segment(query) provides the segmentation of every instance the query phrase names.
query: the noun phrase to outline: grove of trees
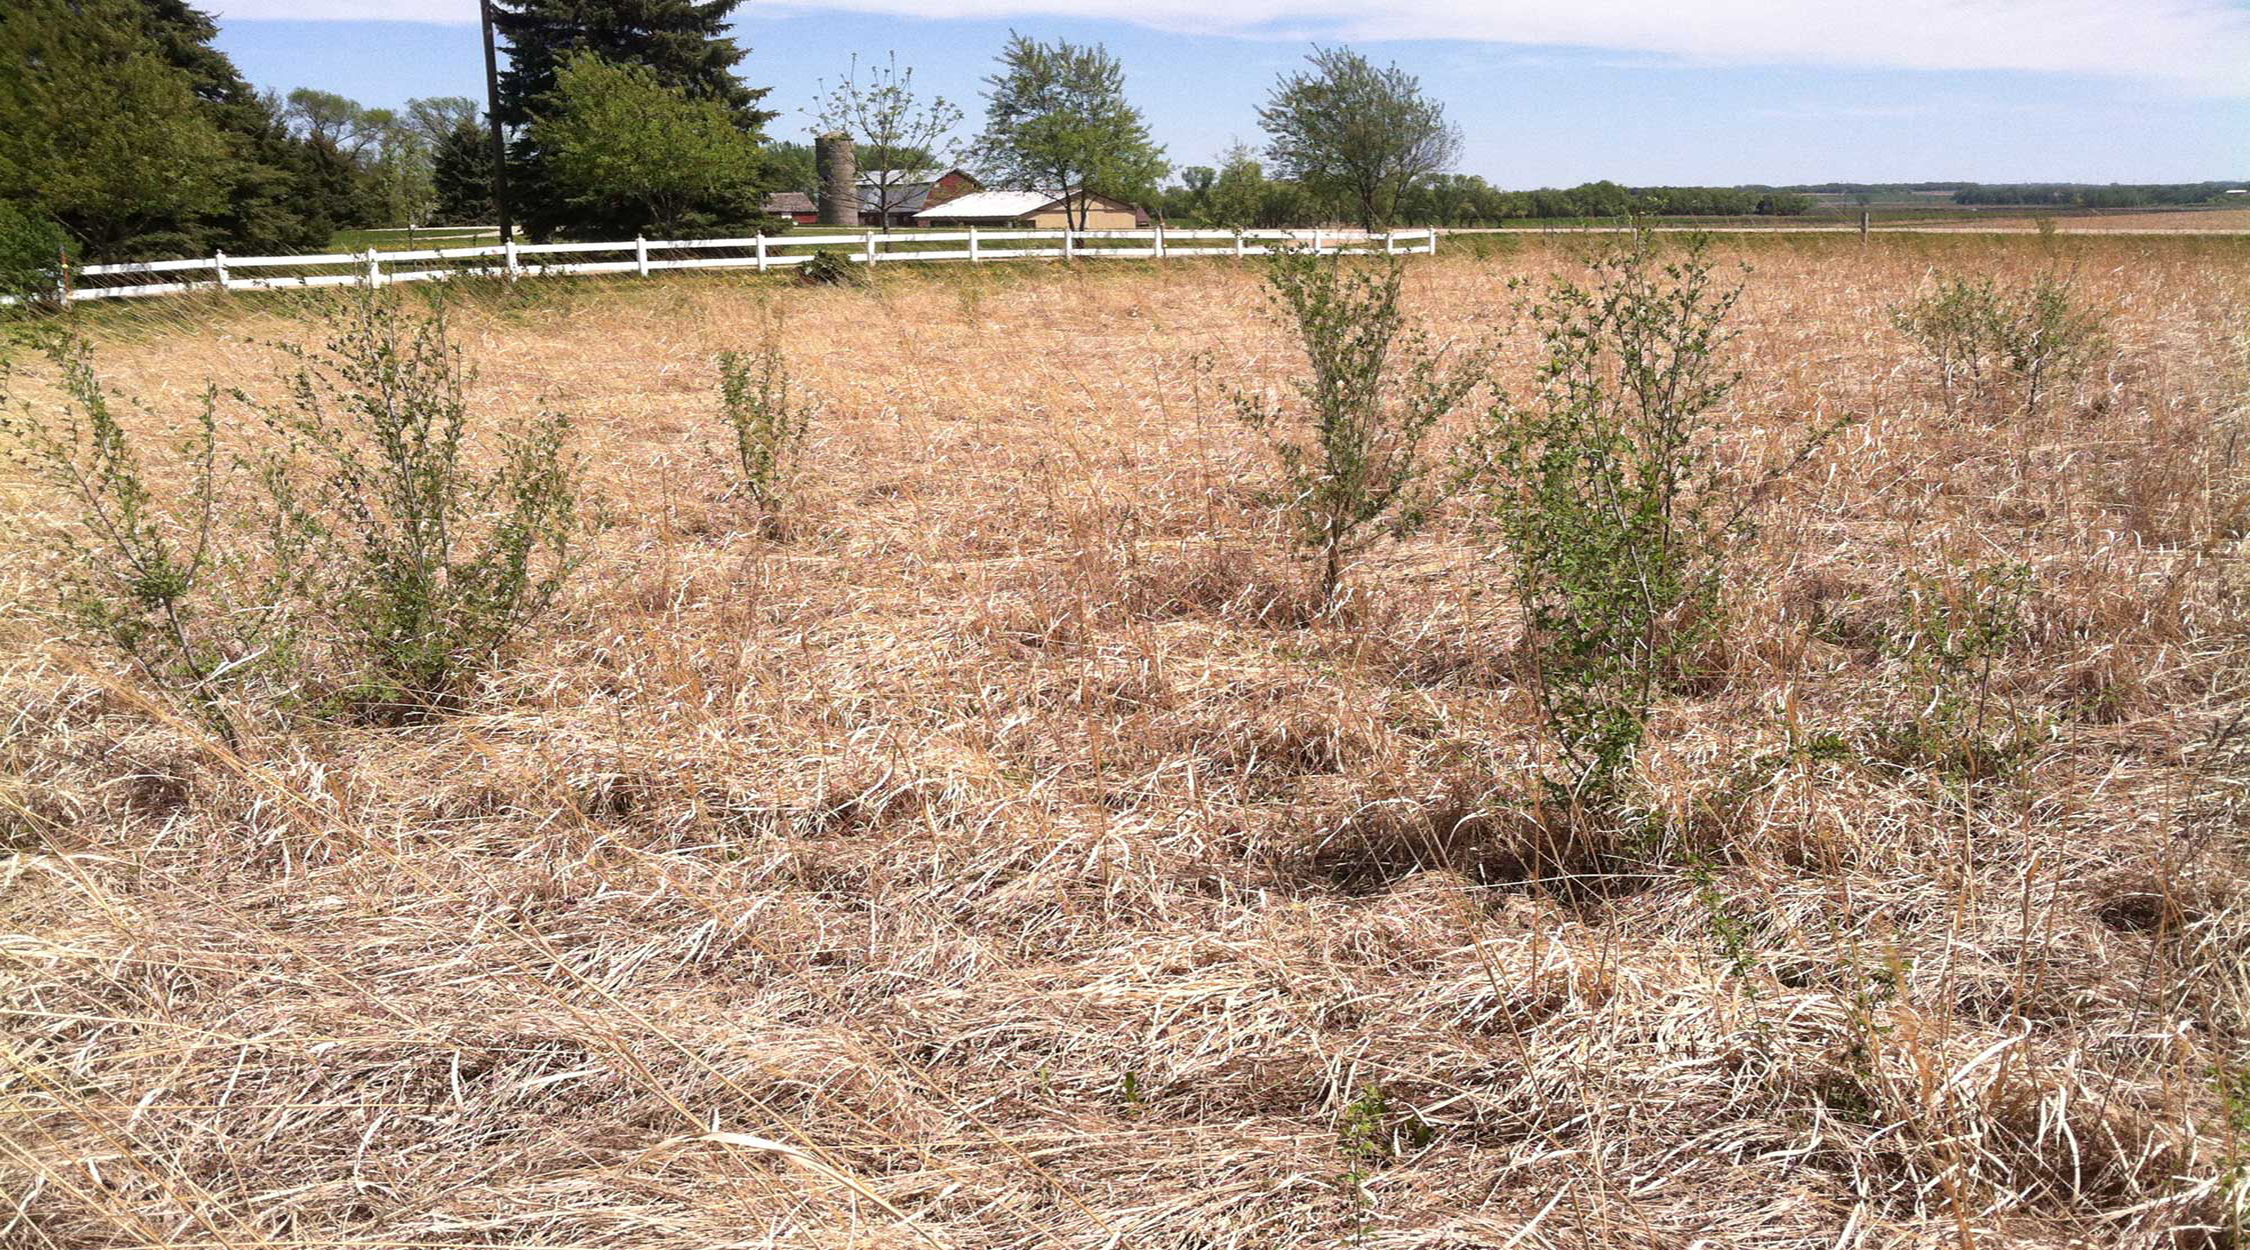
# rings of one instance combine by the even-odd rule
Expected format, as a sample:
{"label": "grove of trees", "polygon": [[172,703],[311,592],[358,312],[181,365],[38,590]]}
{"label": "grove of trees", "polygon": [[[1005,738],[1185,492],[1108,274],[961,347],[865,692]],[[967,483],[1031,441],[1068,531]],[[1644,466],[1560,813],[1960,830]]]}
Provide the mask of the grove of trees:
{"label": "grove of trees", "polygon": [[767,90],[746,85],[734,71],[747,53],[724,31],[739,0],[492,0],[494,27],[507,43],[507,66],[500,75],[497,113],[513,136],[509,151],[509,187],[516,218],[535,239],[559,235],[614,238],[639,232],[673,235],[751,226],[762,218],[762,194],[776,185],[778,169],[764,154],[764,126],[776,115],[760,106]]}

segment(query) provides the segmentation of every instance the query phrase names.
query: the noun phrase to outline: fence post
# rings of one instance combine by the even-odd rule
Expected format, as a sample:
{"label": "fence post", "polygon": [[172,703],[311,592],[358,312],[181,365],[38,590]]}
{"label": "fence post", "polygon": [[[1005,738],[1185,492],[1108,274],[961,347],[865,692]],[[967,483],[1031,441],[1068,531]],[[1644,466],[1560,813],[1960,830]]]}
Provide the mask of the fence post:
{"label": "fence post", "polygon": [[1233,254],[1238,261],[1246,256],[1245,243],[1245,232],[1238,228],[1234,233],[1233,244]]}
{"label": "fence post", "polygon": [[1863,209],[1861,216],[1859,233],[1863,244],[1869,235],[1871,213],[1867,210]]}
{"label": "fence post", "polygon": [[228,289],[228,274],[226,266],[226,257],[223,250],[215,250],[214,257],[214,268],[217,286],[222,290]]}
{"label": "fence post", "polygon": [[969,261],[973,264],[978,263],[980,259],[978,231],[974,224],[969,224],[968,229],[968,247]]}
{"label": "fence post", "polygon": [[382,281],[377,251],[371,246],[366,253],[367,263],[367,283],[370,289],[380,287]]}
{"label": "fence post", "polygon": [[637,233],[634,245],[636,270],[637,276],[646,278],[649,274],[649,268],[647,248],[645,237]]}
{"label": "fence post", "polygon": [[503,239],[504,267],[506,278],[512,282],[518,275],[519,268],[516,242],[511,234]]}
{"label": "fence post", "polygon": [[877,252],[876,237],[874,231],[867,231],[865,238],[865,263],[871,269],[876,263]]}
{"label": "fence post", "polygon": [[1385,256],[1396,255],[1396,230],[1387,230],[1385,234]]}
{"label": "fence post", "polygon": [[1428,238],[1426,254],[1435,255],[1438,249],[1438,240],[1439,236],[1437,228],[1431,227],[1428,231]]}
{"label": "fence post", "polygon": [[1313,238],[1312,251],[1316,256],[1323,251],[1324,243],[1324,231],[1316,226],[1313,231]]}
{"label": "fence post", "polygon": [[66,305],[70,303],[72,298],[71,267],[69,254],[66,247],[58,247],[57,255],[58,261],[56,272],[56,297],[59,304]]}
{"label": "fence post", "polygon": [[1073,259],[1075,255],[1074,245],[1075,231],[1066,221],[1063,236],[1063,257],[1067,260]]}
{"label": "fence post", "polygon": [[756,271],[760,273],[766,272],[768,268],[768,258],[767,237],[762,233],[756,236],[755,252],[756,262]]}
{"label": "fence post", "polygon": [[1166,259],[1167,251],[1164,223],[1158,222],[1155,228],[1155,257],[1160,260]]}

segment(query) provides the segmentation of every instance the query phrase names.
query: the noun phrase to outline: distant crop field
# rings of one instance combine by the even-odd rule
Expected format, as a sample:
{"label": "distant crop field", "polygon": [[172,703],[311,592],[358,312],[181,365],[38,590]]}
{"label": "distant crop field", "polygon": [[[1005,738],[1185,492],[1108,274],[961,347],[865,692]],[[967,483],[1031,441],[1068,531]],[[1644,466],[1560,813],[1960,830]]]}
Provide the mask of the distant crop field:
{"label": "distant crop field", "polygon": [[[588,536],[552,610],[441,709],[389,720],[306,697],[196,709],[85,637],[66,602],[70,491],[0,461],[0,691],[0,1008],[7,1022],[0,1240],[27,1246],[1581,1247],[2237,1244],[2250,1182],[2250,846],[2244,832],[2250,377],[2250,249],[2228,239],[1722,238],[1721,272],[1749,265],[1722,358],[1741,373],[1704,451],[1757,490],[1708,649],[1665,681],[1631,772],[1631,821],[1594,826],[1530,780],[1549,760],[1523,610],[1497,553],[1491,497],[1466,490],[1351,563],[1341,604],[1322,611],[1275,498],[1278,464],[1224,401],[1229,385],[1284,397],[1303,360],[1248,263],[888,269],[853,287],[735,274],[462,287],[451,311],[470,430],[494,437],[569,415]],[[195,480],[176,447],[216,382],[218,457],[261,455],[278,437],[224,388],[286,405],[291,347],[323,339],[309,295],[154,299],[87,314],[92,358],[163,502]],[[1576,241],[1505,237],[1408,263],[1405,309],[1495,387],[1430,434],[1441,477],[1464,463],[1494,393],[1532,403],[1542,357],[1509,283],[1584,276]],[[2056,273],[2102,326],[2091,358],[2035,405],[1994,381],[1980,399],[1892,321],[1949,274],[2026,284]],[[809,414],[801,480],[780,520],[747,503],[718,357],[771,343]],[[56,368],[19,350],[11,403],[62,412]],[[222,536],[269,532],[251,481],[214,504]],[[737,374],[736,411],[761,411],[756,371]],[[2005,759],[1933,745],[1934,724]]]}
{"label": "distant crop field", "polygon": [[2219,208],[2152,211],[2043,214],[2035,209],[2011,210],[1989,210],[1970,220],[1934,219],[1923,224],[1958,226],[1963,229],[1997,229],[2036,230],[2041,219],[2052,221],[2058,230],[2066,232],[2234,232],[2250,234],[2250,208]]}

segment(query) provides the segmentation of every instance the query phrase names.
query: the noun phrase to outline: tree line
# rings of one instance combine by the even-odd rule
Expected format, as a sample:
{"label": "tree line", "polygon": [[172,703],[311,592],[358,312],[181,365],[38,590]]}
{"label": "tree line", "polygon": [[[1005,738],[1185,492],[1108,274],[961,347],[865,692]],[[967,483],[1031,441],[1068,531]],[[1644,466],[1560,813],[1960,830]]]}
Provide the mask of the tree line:
{"label": "tree line", "polygon": [[[216,23],[183,0],[13,0],[0,15],[0,267],[52,263],[59,249],[93,260],[322,250],[341,228],[491,222],[495,213],[489,121],[469,98],[412,99],[398,109],[370,107],[321,89],[257,92],[214,44]],[[960,141],[961,107],[915,88],[911,66],[855,59],[810,111],[815,128],[854,136],[862,170],[885,196],[904,171],[959,162],[994,184],[1054,193],[1079,190],[1131,203],[1170,223],[1243,228],[1346,222],[1366,227],[1646,216],[1796,215],[1814,207],[1813,188],[1629,187],[1603,180],[1565,189],[1507,190],[1458,171],[1464,136],[1414,75],[1345,47],[1315,48],[1299,68],[1279,74],[1256,113],[1263,143],[1236,145],[1212,164],[1175,166],[1129,96],[1123,64],[1103,46],[1012,34],[984,83],[982,129]],[[747,52],[726,31],[739,0],[493,0],[494,22],[507,50],[496,98],[515,218],[533,238],[682,237],[786,228],[764,209],[773,190],[815,190],[810,146],[768,133],[778,115],[739,73]],[[2116,206],[2198,202],[2226,189],[2217,183],[2162,188],[1938,185],[1958,202]]]}
{"label": "tree line", "polygon": [[1960,188],[1952,194],[1954,203],[1967,206],[2008,205],[2090,208],[2122,208],[2195,205],[2210,202],[2250,183],[2237,181],[2175,184],[2120,184],[2098,185],[2064,184],[1978,184]]}
{"label": "tree line", "polygon": [[285,95],[255,91],[214,43],[216,23],[181,0],[12,0],[0,17],[0,222],[11,239],[52,236],[88,258],[158,258],[227,249],[242,253],[306,251],[325,247],[337,229],[383,222],[470,220],[488,216],[490,160],[476,142],[476,104],[466,99],[416,99],[400,109],[370,109],[331,93],[303,88]]}

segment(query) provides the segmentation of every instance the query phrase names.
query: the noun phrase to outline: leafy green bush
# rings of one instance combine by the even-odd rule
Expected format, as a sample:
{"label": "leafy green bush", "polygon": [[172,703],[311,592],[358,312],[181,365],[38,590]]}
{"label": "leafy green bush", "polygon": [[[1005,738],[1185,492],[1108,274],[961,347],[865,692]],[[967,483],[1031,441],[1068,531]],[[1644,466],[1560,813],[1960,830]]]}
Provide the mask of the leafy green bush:
{"label": "leafy green bush", "polygon": [[2031,568],[2023,563],[2003,563],[1911,577],[1901,601],[1903,623],[1885,650],[1904,667],[1911,712],[1882,736],[1890,758],[1927,764],[1950,776],[1973,782],[2007,772],[2036,745],[2034,726],[1994,689],[1995,663],[2020,641],[2034,582]]}
{"label": "leafy green bush", "polygon": [[442,705],[554,602],[571,570],[578,479],[565,418],[545,415],[498,439],[489,471],[474,468],[465,391],[468,375],[439,315],[410,319],[392,298],[362,292],[337,313],[324,351],[292,350],[298,364],[284,402],[265,406],[234,390],[280,437],[281,447],[255,458],[219,456],[217,388],[206,388],[194,434],[179,452],[190,483],[167,497],[153,481],[95,372],[90,348],[67,330],[44,339],[66,398],[58,415],[24,407],[7,414],[4,431],[70,506],[57,540],[67,568],[63,604],[83,632],[121,654],[153,685],[188,699],[231,740],[253,675],[278,699],[358,710],[387,720]]}
{"label": "leafy green bush", "polygon": [[58,297],[70,241],[61,228],[51,221],[0,200],[0,296],[14,300],[13,310],[54,306]]}
{"label": "leafy green bush", "polygon": [[2041,273],[2021,292],[2012,314],[2001,322],[1998,346],[2001,367],[2021,386],[2024,416],[2035,417],[2049,389],[2072,384],[2084,374],[2108,341],[2103,317],[2077,300],[2072,281]]}
{"label": "leafy green bush", "polygon": [[855,285],[863,281],[865,276],[844,253],[826,249],[817,250],[798,270],[799,282],[812,285]]}
{"label": "leafy green bush", "polygon": [[792,399],[789,377],[778,345],[769,341],[750,360],[730,350],[719,357],[721,413],[733,436],[742,489],[770,520],[776,520],[784,509],[788,487],[798,467],[816,407],[812,402]]}
{"label": "leafy green bush", "polygon": [[[1753,486],[1735,484],[1709,456],[1711,414],[1731,395],[1739,376],[1720,362],[1732,335],[1725,325],[1742,288],[1720,284],[1700,240],[1677,262],[1658,264],[1647,239],[1597,256],[1590,287],[1559,280],[1528,308],[1545,346],[1537,394],[1526,404],[1502,394],[1478,439],[1484,477],[1524,618],[1528,682],[1568,775],[1548,779],[1560,798],[1599,807],[1614,801],[1657,696],[1681,676],[1722,625],[1720,594],[1732,550],[1745,536]],[[1817,434],[1789,465],[1810,454]]]}
{"label": "leafy green bush", "polygon": [[224,701],[229,676],[239,681],[275,641],[278,609],[263,595],[231,596],[226,585],[242,573],[217,541],[216,390],[206,389],[192,433],[178,450],[190,478],[186,492],[168,501],[156,492],[95,370],[91,348],[73,332],[42,336],[39,347],[57,372],[64,401],[59,415],[45,416],[27,405],[0,415],[0,427],[26,464],[60,491],[74,515],[56,538],[66,560],[60,598],[68,618],[82,634],[113,648],[153,685],[184,696],[231,741],[236,732]]}
{"label": "leafy green bush", "polygon": [[1482,382],[1475,367],[1446,367],[1443,353],[1421,330],[1407,328],[1400,303],[1404,266],[1399,260],[1361,270],[1295,250],[1275,254],[1266,273],[1270,300],[1297,334],[1308,372],[1293,382],[1294,402],[1280,403],[1267,394],[1229,387],[1228,398],[1239,421],[1265,438],[1279,460],[1283,481],[1273,496],[1292,513],[1298,541],[1318,555],[1320,600],[1333,606],[1345,566],[1376,531],[1402,535],[1418,527],[1444,492],[1425,482],[1430,470],[1420,451],[1429,431]]}
{"label": "leafy green bush", "polygon": [[1976,407],[1995,394],[1995,383],[2013,383],[2026,418],[2036,416],[2049,391],[2082,375],[2106,341],[2101,315],[2077,301],[2071,280],[2043,272],[2021,288],[2005,289],[1993,277],[1942,276],[1925,294],[1893,310],[1893,323],[1920,346],[1936,367],[1948,414],[1959,412],[1962,403]]}
{"label": "leafy green bush", "polygon": [[1915,300],[1893,309],[1893,324],[1919,345],[1938,370],[1942,395],[1949,414],[1955,412],[1959,397],[1974,402],[1983,392],[1994,331],[2001,318],[2001,299],[1993,277],[1950,276],[1938,279],[1933,288]]}
{"label": "leafy green bush", "polygon": [[423,317],[407,315],[396,296],[359,291],[331,317],[331,336],[321,352],[290,348],[297,363],[284,403],[267,405],[236,391],[290,447],[262,463],[276,558],[300,570],[302,584],[352,663],[346,699],[387,718],[441,704],[489,666],[499,651],[552,604],[572,572],[578,480],[567,417],[546,413],[494,439],[491,470],[478,470],[469,437],[468,367],[450,339],[442,309]]}

